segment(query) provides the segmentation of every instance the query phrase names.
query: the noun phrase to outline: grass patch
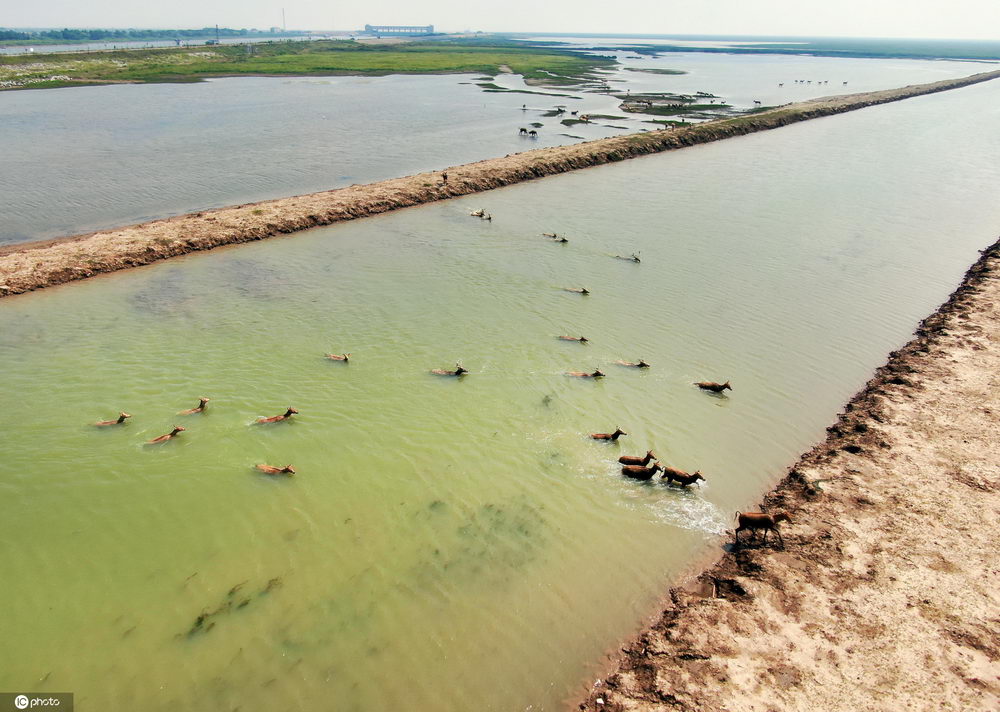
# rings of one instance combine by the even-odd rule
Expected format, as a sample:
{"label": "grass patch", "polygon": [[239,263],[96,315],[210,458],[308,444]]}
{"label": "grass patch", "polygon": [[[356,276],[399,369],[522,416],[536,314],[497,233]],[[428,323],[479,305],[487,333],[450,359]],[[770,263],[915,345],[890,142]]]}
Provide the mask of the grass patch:
{"label": "grass patch", "polygon": [[[531,80],[546,84],[570,84],[588,80],[594,70],[615,63],[612,59],[587,55],[570,50],[509,45],[501,41],[460,43],[426,41],[392,45],[375,45],[333,40],[325,41],[283,42],[189,48],[173,48],[0,56],[0,80],[27,84],[44,82],[54,75],[76,80],[152,82],[197,81],[205,77],[251,75],[306,76],[349,74],[378,75],[401,73],[474,73],[495,76],[503,65]],[[490,91],[510,91],[491,83],[487,86]]]}
{"label": "grass patch", "polygon": [[670,116],[686,114],[699,111],[708,111],[727,110],[731,108],[731,105],[725,104],[690,104],[682,106],[676,106],[654,105],[637,111],[637,113]]}

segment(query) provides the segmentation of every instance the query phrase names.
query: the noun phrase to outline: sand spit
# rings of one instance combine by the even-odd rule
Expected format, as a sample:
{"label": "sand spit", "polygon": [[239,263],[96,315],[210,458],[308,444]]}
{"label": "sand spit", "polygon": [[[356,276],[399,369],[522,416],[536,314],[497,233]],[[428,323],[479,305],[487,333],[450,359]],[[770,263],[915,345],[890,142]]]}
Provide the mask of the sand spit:
{"label": "sand spit", "polygon": [[597,682],[579,709],[601,712],[631,710],[847,712],[913,710],[1000,710],[1000,376],[1000,241],[984,252],[946,304],[920,324],[914,339],[890,358],[863,390],[850,401],[825,440],[801,458],[763,502],[765,512],[789,511],[794,524],[783,524],[785,546],[748,547],[726,551],[717,564],[683,587],[672,589],[666,610],[620,652],[610,675]]}
{"label": "sand spit", "polygon": [[247,242],[327,224],[369,216],[401,208],[493,189],[535,178],[770,129],[797,122],[926,94],[948,90],[1000,77],[1000,70],[962,78],[871,93],[837,96],[790,105],[742,117],[714,121],[693,126],[618,136],[569,146],[540,149],[446,169],[449,181],[445,184],[440,173],[425,173],[371,184],[196,213],[68,238],[0,247],[0,297],[17,294],[224,245]]}

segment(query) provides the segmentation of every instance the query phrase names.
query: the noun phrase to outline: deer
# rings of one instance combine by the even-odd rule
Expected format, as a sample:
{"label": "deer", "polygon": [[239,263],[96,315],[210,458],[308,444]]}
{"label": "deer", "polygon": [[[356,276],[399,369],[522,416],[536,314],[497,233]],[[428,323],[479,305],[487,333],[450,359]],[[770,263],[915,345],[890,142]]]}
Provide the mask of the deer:
{"label": "deer", "polygon": [[780,532],[776,526],[783,521],[793,522],[787,513],[779,512],[774,514],[758,513],[748,513],[736,512],[735,518],[739,524],[735,531],[735,543],[740,544],[740,531],[749,530],[756,536],[756,531],[764,530],[763,542],[766,543],[767,536],[770,531],[775,531],[783,548],[784,543]]}
{"label": "deer", "polygon": [[656,459],[656,457],[652,450],[648,450],[645,456],[641,457],[624,455],[618,458],[619,463],[626,465],[630,465],[647,466],[650,461]]}
{"label": "deer", "polygon": [[95,426],[102,427],[106,426],[119,425],[124,423],[127,418],[132,418],[131,414],[124,412],[120,412],[118,418],[114,420],[109,420],[99,421],[93,424]]}
{"label": "deer", "polygon": [[706,481],[699,471],[690,474],[682,470],[668,467],[664,467],[661,479],[666,479],[668,484],[672,484],[676,481],[681,487],[686,487],[699,481]]}
{"label": "deer", "polygon": [[181,432],[186,430],[186,428],[179,426],[174,426],[172,432],[162,435],[147,442],[147,444],[158,444],[172,439],[178,435]]}
{"label": "deer", "polygon": [[460,363],[456,363],[456,369],[454,370],[434,369],[430,371],[433,374],[443,376],[450,376],[459,377],[468,373],[468,370],[463,367]]}
{"label": "deer", "polygon": [[300,412],[292,407],[288,407],[285,413],[275,416],[258,418],[256,422],[259,424],[272,423],[284,421],[290,419],[293,414],[297,414]]}
{"label": "deer", "polygon": [[708,382],[696,382],[693,384],[701,389],[717,393],[721,393],[725,390],[732,390],[729,380],[724,383]]}
{"label": "deer", "polygon": [[180,415],[190,415],[204,412],[206,408],[207,404],[210,400],[210,398],[204,397],[199,397],[199,405],[191,409],[183,410],[178,413]]}
{"label": "deer", "polygon": [[296,470],[291,465],[287,465],[281,468],[265,464],[258,464],[254,467],[262,472],[269,475],[280,475],[282,474],[290,476],[296,474]]}
{"label": "deer", "polygon": [[654,462],[653,467],[646,467],[639,465],[624,465],[621,469],[623,475],[635,479],[645,481],[651,480],[657,472],[663,470],[659,462]]}
{"label": "deer", "polygon": [[590,434],[591,438],[596,440],[611,441],[616,441],[622,435],[628,435],[626,432],[617,427],[613,433],[594,433]]}

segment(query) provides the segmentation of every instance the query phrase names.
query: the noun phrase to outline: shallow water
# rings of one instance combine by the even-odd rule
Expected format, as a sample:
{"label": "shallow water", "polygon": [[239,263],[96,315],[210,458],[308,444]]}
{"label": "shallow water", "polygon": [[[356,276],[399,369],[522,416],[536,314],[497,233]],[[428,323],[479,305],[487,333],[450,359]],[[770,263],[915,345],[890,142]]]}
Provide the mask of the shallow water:
{"label": "shallow water", "polygon": [[[624,115],[616,97],[588,91],[526,87],[520,75],[501,75],[492,82],[507,89],[560,95],[483,92],[469,75],[429,76],[270,78],[229,78],[193,84],[128,85],[0,92],[0,245],[76,234],[211,208],[317,191],[428,171],[545,146],[562,145],[651,127],[648,115]],[[667,76],[621,70],[605,74],[614,91],[711,91],[741,109],[758,100],[773,104],[844,92],[840,80],[850,80],[850,91],[880,89],[970,74],[991,65],[949,62],[683,54],[639,61],[619,53],[622,67],[681,69],[689,74]],[[559,103],[571,111],[620,117],[567,127],[545,113]],[[796,76],[833,79],[838,85],[791,85]],[[517,129],[540,123],[538,139],[520,136]]]}
{"label": "shallow water", "polygon": [[[4,644],[0,649],[0,689],[74,691],[79,705],[113,710],[336,709],[486,710],[559,709],[600,657],[640,623],[673,575],[719,543],[735,509],[748,509],[797,454],[821,436],[836,409],[948,294],[1000,225],[999,84],[992,83],[515,186],[499,191],[183,259],[0,302],[0,351],[5,375],[0,484],[7,510],[0,524]],[[649,448],[674,467],[701,469],[709,481],[688,491],[628,481],[617,473],[615,457]],[[296,465],[295,478],[272,479],[251,469],[256,462]],[[734,392],[719,398],[691,387],[699,379],[733,380]],[[619,426],[629,433],[617,446],[592,442],[585,434]],[[135,415],[123,428],[98,429],[87,425],[123,410]],[[458,360],[473,373],[460,381],[428,374]],[[291,404],[302,412],[287,424],[253,425]],[[189,429],[164,446],[141,444],[177,423]],[[563,372],[599,367],[609,375],[600,383],[569,378]],[[177,416],[203,394],[213,399],[203,415]],[[654,366],[642,373],[613,364],[642,357]],[[326,351],[354,353],[348,365],[322,359]],[[559,246],[538,235],[554,229],[571,239]],[[587,335],[590,345],[558,341],[562,333]],[[491,224],[468,216],[482,205],[495,216]],[[584,297],[559,289],[580,284],[593,292]],[[641,265],[612,257],[641,251]]]}

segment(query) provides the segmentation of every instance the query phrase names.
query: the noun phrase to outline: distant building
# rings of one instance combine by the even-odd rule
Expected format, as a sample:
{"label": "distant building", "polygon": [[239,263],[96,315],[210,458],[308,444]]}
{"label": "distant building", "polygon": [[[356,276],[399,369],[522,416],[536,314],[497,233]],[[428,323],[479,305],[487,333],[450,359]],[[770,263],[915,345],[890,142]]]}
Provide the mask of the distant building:
{"label": "distant building", "polygon": [[380,35],[425,35],[434,34],[434,25],[422,26],[386,26],[365,24],[365,32]]}

